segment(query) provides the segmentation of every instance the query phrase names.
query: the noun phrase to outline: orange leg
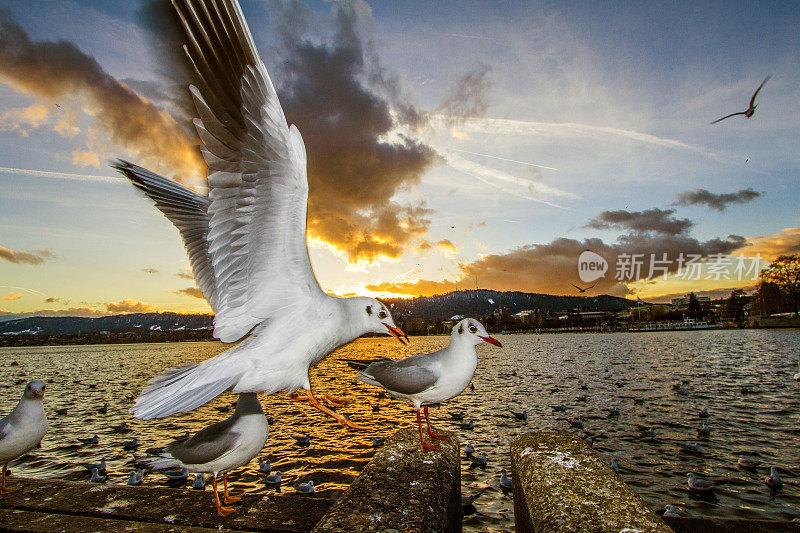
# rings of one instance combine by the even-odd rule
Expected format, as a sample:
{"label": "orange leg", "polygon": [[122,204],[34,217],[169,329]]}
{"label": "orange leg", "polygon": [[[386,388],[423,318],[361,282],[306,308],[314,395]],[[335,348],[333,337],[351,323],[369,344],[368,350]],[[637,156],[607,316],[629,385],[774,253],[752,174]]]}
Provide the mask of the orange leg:
{"label": "orange leg", "polygon": [[221,505],[217,489],[217,479],[216,475],[213,475],[212,480],[212,484],[214,493],[216,509],[220,517],[225,517],[229,515],[236,510],[230,507],[225,507]]}
{"label": "orange leg", "polygon": [[430,438],[435,441],[438,440],[446,440],[449,438],[445,435],[433,434],[428,413],[428,408],[427,404],[424,408],[424,413]]}
{"label": "orange leg", "polygon": [[228,474],[226,472],[223,476],[224,492],[224,498],[223,500],[226,505],[231,505],[229,504],[240,502],[242,497],[235,497],[229,496],[228,491],[227,478]]}
{"label": "orange leg", "polygon": [[424,440],[423,429],[422,431],[420,410],[418,409],[416,410],[418,426],[420,436],[421,444],[421,448],[423,452],[427,450],[435,450],[439,448],[439,444],[426,444]]}
{"label": "orange leg", "polygon": [[0,496],[10,493],[15,492],[20,490],[20,487],[7,488],[5,484],[5,480],[7,472],[7,463],[4,463],[2,470],[2,479],[0,482]]}
{"label": "orange leg", "polygon": [[349,420],[343,416],[320,404],[316,397],[308,389],[307,394],[308,402],[317,409],[331,416],[337,420],[343,425],[349,428],[359,430],[367,430],[368,428],[355,423]]}

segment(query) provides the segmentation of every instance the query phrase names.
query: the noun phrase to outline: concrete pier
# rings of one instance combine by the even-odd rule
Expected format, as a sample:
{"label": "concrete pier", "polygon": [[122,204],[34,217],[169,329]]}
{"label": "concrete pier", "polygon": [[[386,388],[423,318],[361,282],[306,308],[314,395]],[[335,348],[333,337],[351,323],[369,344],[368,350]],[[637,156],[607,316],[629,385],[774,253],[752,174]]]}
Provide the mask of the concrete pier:
{"label": "concrete pier", "polygon": [[92,484],[85,482],[28,479],[15,477],[10,479],[10,485],[22,487],[21,491],[0,497],[0,529],[7,531],[64,531],[71,532],[104,531],[257,531],[273,533],[308,533],[328,510],[334,501],[293,495],[269,496],[265,498],[263,494],[241,494],[242,502],[235,505],[236,512],[226,518],[218,517],[213,504],[213,493],[162,487]]}
{"label": "concrete pier", "polygon": [[462,531],[461,483],[460,476],[459,444],[451,433],[443,432],[451,438],[440,442],[440,450],[421,452],[417,429],[402,429],[389,439],[342,496],[337,501],[314,529],[312,533],[345,533],[370,532],[393,533],[457,533]]}
{"label": "concrete pier", "polygon": [[564,431],[543,431],[523,435],[512,442],[511,447],[516,533],[537,533],[608,532],[635,531],[653,533],[671,533],[671,529],[634,493],[586,443],[575,434]]}

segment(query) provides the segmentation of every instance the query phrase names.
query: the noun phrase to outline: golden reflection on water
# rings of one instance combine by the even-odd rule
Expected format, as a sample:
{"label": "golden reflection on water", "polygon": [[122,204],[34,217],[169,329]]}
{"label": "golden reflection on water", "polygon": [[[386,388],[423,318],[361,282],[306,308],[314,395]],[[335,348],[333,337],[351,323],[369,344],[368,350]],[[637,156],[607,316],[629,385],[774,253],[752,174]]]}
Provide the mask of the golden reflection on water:
{"label": "golden reflection on water", "polygon": [[[793,483],[800,458],[798,385],[793,382],[800,331],[751,331],[677,332],[593,335],[517,335],[500,337],[505,347],[480,346],[474,389],[431,412],[436,424],[454,430],[448,411],[464,410],[476,429],[455,431],[490,457],[487,470],[471,469],[462,454],[462,481],[464,493],[484,492],[475,502],[478,513],[465,518],[465,531],[496,531],[513,529],[512,500],[497,489],[500,468],[509,468],[508,445],[513,436],[536,429],[569,429],[564,419],[581,416],[588,431],[605,434],[594,446],[604,458],[618,457],[623,468],[622,476],[652,507],[674,504],[685,514],[790,519],[799,515],[800,496]],[[80,463],[107,460],[110,483],[126,483],[134,453],[122,450],[121,443],[136,436],[140,443],[138,456],[188,430],[192,432],[232,414],[219,412],[236,399],[228,393],[192,412],[162,420],[139,421],[127,412],[143,384],[163,369],[182,363],[206,359],[226,349],[220,342],[48,347],[0,349],[0,364],[4,371],[0,386],[0,412],[7,413],[19,398],[24,382],[33,379],[49,380],[45,407],[51,424],[41,447],[11,466],[20,475],[88,480]],[[282,491],[293,491],[292,484],[313,480],[318,492],[313,497],[337,498],[374,454],[372,437],[390,435],[399,427],[416,425],[411,407],[379,396],[377,389],[356,381],[342,358],[401,357],[435,350],[447,344],[448,337],[420,337],[406,347],[389,338],[361,339],[340,349],[312,369],[311,381],[316,393],[327,393],[351,400],[339,411],[371,429],[362,432],[347,430],[306,403],[293,401],[283,393],[261,398],[266,414],[274,418],[263,454],[230,476],[234,489],[266,494],[276,490],[263,484],[258,472],[258,459],[271,459],[272,469],[282,471]],[[783,468],[786,487],[773,503],[761,481],[767,469],[754,474],[735,468],[736,458],[748,454]],[[719,483],[718,503],[691,500],[684,487],[688,470]],[[698,413],[704,406],[710,410],[711,437],[697,440]],[[636,424],[654,426],[656,438],[641,439]],[[683,453],[678,443],[702,445],[703,455]],[[76,439],[98,434],[100,444],[85,447]],[[145,484],[166,484],[161,474],[147,474]],[[508,409],[529,411],[526,422],[515,420]],[[111,427],[125,421],[132,428],[130,433],[114,433]],[[605,407],[619,407],[622,416],[606,419]],[[300,447],[294,438],[306,434],[312,437],[310,446]],[[564,403],[568,412],[554,414],[549,406]],[[757,392],[743,396],[739,389],[747,383]],[[63,417],[53,414],[60,407],[69,410]],[[96,410],[108,402],[106,415]],[[671,388],[679,382],[684,395]]]}

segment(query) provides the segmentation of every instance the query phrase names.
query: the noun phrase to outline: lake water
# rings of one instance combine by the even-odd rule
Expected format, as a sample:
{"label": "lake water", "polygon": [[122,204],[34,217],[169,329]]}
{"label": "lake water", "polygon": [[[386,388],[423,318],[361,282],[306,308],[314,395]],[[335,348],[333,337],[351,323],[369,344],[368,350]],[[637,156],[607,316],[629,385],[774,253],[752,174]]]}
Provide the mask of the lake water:
{"label": "lake water", "polygon": [[[607,459],[619,458],[622,478],[655,509],[673,503],[684,515],[786,519],[800,517],[800,492],[796,483],[800,472],[800,385],[792,379],[800,352],[800,330],[732,330],[675,332],[498,336],[504,348],[481,345],[474,387],[431,414],[438,425],[453,429],[448,411],[464,410],[475,423],[474,431],[458,430],[462,444],[468,441],[490,457],[487,470],[471,470],[464,458],[462,480],[464,493],[485,492],[475,501],[477,512],[465,518],[465,531],[513,531],[512,501],[497,489],[500,468],[509,468],[508,445],[513,436],[536,429],[571,429],[565,419],[581,417],[588,432],[604,434],[593,447]],[[88,480],[79,464],[107,459],[110,483],[126,483],[133,452],[123,451],[120,444],[136,435],[141,443],[138,453],[227,416],[216,410],[236,399],[227,393],[192,413],[154,421],[135,420],[128,412],[133,397],[147,380],[164,368],[211,357],[225,348],[217,342],[191,343],[10,348],[0,349],[0,413],[6,414],[17,402],[25,381],[35,379],[50,380],[45,401],[50,426],[41,448],[10,465],[15,475]],[[318,497],[338,497],[373,455],[372,436],[388,436],[400,427],[416,425],[412,410],[403,404],[378,398],[378,389],[353,381],[354,372],[340,360],[346,358],[399,357],[436,350],[448,343],[448,337],[416,337],[407,348],[389,338],[361,339],[336,351],[311,372],[314,389],[353,400],[340,411],[372,429],[365,432],[347,431],[304,403],[291,401],[284,394],[261,398],[267,415],[275,418],[261,458],[271,458],[273,468],[282,471],[285,492],[295,483],[314,480]],[[256,460],[231,475],[232,487],[262,494],[274,490],[261,483]],[[715,501],[696,499],[686,489],[687,471],[716,482]],[[785,487],[773,499],[763,481],[771,464],[780,467]],[[710,436],[698,439],[699,410],[709,410]],[[745,455],[762,461],[756,472],[736,468],[737,459]],[[165,484],[165,477],[155,473],[146,475],[145,484]],[[641,438],[638,424],[654,427],[655,437]],[[528,411],[528,421],[514,420],[508,409]],[[77,439],[98,434],[100,444],[84,446]],[[299,447],[293,437],[311,434],[311,446]],[[685,453],[680,444],[700,444],[703,453]],[[110,427],[125,421],[133,431],[116,434]],[[607,418],[606,407],[619,407],[620,417]],[[567,412],[554,414],[549,405],[565,404]],[[96,412],[105,402],[109,405],[106,415]],[[69,410],[64,416],[54,414],[61,407]]]}

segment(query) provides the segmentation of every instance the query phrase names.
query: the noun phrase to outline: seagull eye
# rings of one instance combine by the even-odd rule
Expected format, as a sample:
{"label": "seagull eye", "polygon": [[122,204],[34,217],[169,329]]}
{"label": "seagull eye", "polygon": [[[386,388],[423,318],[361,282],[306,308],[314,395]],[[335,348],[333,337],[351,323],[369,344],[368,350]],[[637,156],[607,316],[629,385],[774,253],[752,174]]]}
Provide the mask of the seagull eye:
{"label": "seagull eye", "polygon": [[383,319],[387,318],[388,314],[386,311],[381,310],[378,314],[379,319]]}
{"label": "seagull eye", "polygon": [[473,325],[472,324],[469,328],[470,333],[476,334],[475,333],[477,332],[477,328]]}

